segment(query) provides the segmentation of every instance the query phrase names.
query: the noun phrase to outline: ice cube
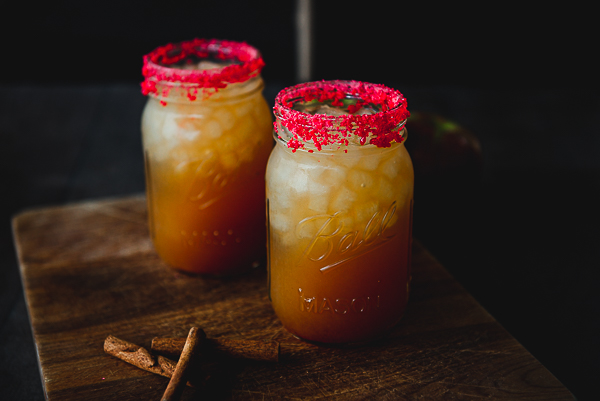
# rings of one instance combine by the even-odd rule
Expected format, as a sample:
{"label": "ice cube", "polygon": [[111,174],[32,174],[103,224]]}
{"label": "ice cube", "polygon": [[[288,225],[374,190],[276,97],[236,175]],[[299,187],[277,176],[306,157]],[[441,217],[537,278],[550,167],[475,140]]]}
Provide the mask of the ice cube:
{"label": "ice cube", "polygon": [[307,172],[308,180],[306,191],[310,196],[326,196],[330,193],[331,186],[323,184],[320,180],[317,180],[313,174],[308,174],[310,172]]}
{"label": "ice cube", "polygon": [[236,118],[234,117],[233,113],[226,108],[217,108],[213,113],[214,118],[220,123],[223,130],[228,130],[232,128],[236,122]]}
{"label": "ice cube", "polygon": [[180,128],[179,124],[177,123],[176,119],[172,118],[165,118],[160,131],[162,137],[165,141],[172,142],[177,142],[179,134]]}
{"label": "ice cube", "polygon": [[282,153],[276,149],[271,156],[269,160],[267,181],[269,182],[269,187],[278,192],[288,192],[287,183],[290,177],[291,177],[295,170],[294,164],[282,157]]}
{"label": "ice cube", "polygon": [[288,191],[279,187],[280,188],[271,188],[267,191],[268,193],[268,197],[273,206],[273,210],[282,209],[289,209],[296,204],[292,202],[295,200],[290,193],[290,191]]}
{"label": "ice cube", "polygon": [[356,191],[370,191],[372,188],[374,182],[373,175],[364,171],[355,169],[348,172],[348,183],[351,188]]}
{"label": "ice cube", "polygon": [[348,168],[352,168],[357,165],[357,163],[361,160],[360,155],[353,154],[349,152],[350,153],[344,153],[340,152],[340,153],[335,155],[334,158],[335,162],[339,165]]}
{"label": "ice cube", "polygon": [[225,65],[222,64],[207,60],[201,60],[201,61],[196,64],[197,65],[191,64],[186,64],[186,66],[191,66],[183,69],[194,69],[201,70],[216,69],[221,68]]}
{"label": "ice cube", "polygon": [[351,209],[354,203],[358,197],[356,193],[346,187],[342,187],[334,196],[333,201],[331,202],[329,210],[333,213],[341,211],[347,211]]}
{"label": "ice cube", "polygon": [[145,149],[146,149],[153,159],[160,161],[166,160],[174,144],[166,138],[164,138],[163,133],[164,118],[153,121],[149,121],[147,125],[143,126],[144,136],[143,140]]}
{"label": "ice cube", "polygon": [[292,192],[289,187],[288,184],[290,176],[294,173],[294,165],[285,159],[281,158],[278,152],[274,152],[269,162],[269,166],[267,179],[268,185],[267,190],[269,198],[272,198],[274,207],[279,208],[287,208],[292,206]]}
{"label": "ice cube", "polygon": [[287,232],[291,230],[292,226],[292,222],[290,216],[290,208],[279,208],[273,209],[269,208],[269,222],[271,229],[276,231]]}
{"label": "ice cube", "polygon": [[398,172],[399,172],[400,166],[398,162],[398,158],[390,157],[389,159],[385,161],[381,164],[380,169],[381,173],[388,177],[388,178],[393,179],[397,176]]}
{"label": "ice cube", "polygon": [[390,204],[395,198],[396,192],[394,186],[384,177],[380,177],[378,183],[375,185],[376,189],[373,194],[373,196],[381,200],[382,202]]}
{"label": "ice cube", "polygon": [[306,170],[298,169],[287,177],[288,183],[288,187],[298,193],[303,194],[308,192],[308,186],[311,180]]}
{"label": "ice cube", "polygon": [[374,217],[377,218],[376,215],[380,213],[379,207],[379,203],[373,200],[371,201],[357,204],[354,209],[354,211],[356,218],[357,224],[361,226],[366,227],[367,223]]}
{"label": "ice cube", "polygon": [[354,113],[354,115],[372,115],[377,113],[377,111],[371,108],[367,107],[361,107],[359,110]]}
{"label": "ice cube", "polygon": [[239,103],[233,108],[233,112],[237,118],[244,116],[253,109],[254,105],[254,104],[249,102],[245,102],[243,103]]}
{"label": "ice cube", "polygon": [[219,122],[215,120],[209,120],[211,121],[207,121],[202,130],[203,135],[205,135],[209,138],[215,139],[221,137],[223,129],[222,128]]}
{"label": "ice cube", "polygon": [[167,160],[172,164],[172,168],[174,169],[178,166],[180,166],[179,171],[182,172],[181,166],[184,165],[181,163],[188,163],[190,159],[193,159],[194,155],[190,154],[192,151],[191,149],[185,146],[171,146],[171,149],[164,147],[158,151],[164,154],[167,148],[170,152],[166,156]]}
{"label": "ice cube", "polygon": [[200,131],[195,129],[185,129],[181,128],[179,132],[179,136],[180,140],[184,140],[190,142],[195,141],[198,137],[200,133]]}
{"label": "ice cube", "polygon": [[320,105],[310,114],[321,114],[331,116],[337,116],[346,115],[350,114],[347,111],[340,108],[332,107],[328,105]]}
{"label": "ice cube", "polygon": [[324,168],[323,172],[319,176],[317,180],[324,185],[329,186],[333,188],[339,187],[344,181],[347,175],[346,169],[339,168],[339,166],[333,165],[333,167]]}
{"label": "ice cube", "polygon": [[179,127],[179,132],[178,136],[183,139],[190,141],[192,141],[196,139],[199,133],[201,133],[203,128],[206,123],[206,117],[201,113],[194,114],[188,115],[174,119]]}
{"label": "ice cube", "polygon": [[357,167],[358,167],[367,171],[372,171],[376,170],[378,166],[380,161],[380,157],[377,155],[366,155],[362,157],[361,157],[359,163],[358,161]]}
{"label": "ice cube", "polygon": [[278,231],[271,234],[271,243],[274,244],[280,243],[283,246],[294,246],[298,241],[298,240],[293,231]]}
{"label": "ice cube", "polygon": [[312,211],[316,212],[317,213],[326,213],[328,208],[329,201],[328,196],[323,196],[325,195],[320,196],[316,195],[311,195],[310,197],[309,195],[308,203],[307,207]]}
{"label": "ice cube", "polygon": [[275,181],[279,175],[280,165],[282,160],[280,152],[274,150],[271,154],[268,161],[266,181]]}

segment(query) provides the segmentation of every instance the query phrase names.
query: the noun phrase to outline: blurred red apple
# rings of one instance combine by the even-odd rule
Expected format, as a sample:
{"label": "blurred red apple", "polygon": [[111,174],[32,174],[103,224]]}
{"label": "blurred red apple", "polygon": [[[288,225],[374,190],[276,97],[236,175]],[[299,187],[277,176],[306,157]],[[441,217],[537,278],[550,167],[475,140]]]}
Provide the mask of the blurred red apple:
{"label": "blurred red apple", "polygon": [[415,181],[428,186],[432,184],[446,186],[450,184],[476,184],[480,177],[482,170],[482,155],[480,143],[475,135],[458,124],[433,113],[413,112],[409,118],[406,125],[408,134],[406,147],[412,159],[415,171]]}
{"label": "blurred red apple", "polygon": [[463,248],[456,241],[462,241],[477,232],[474,223],[477,219],[477,211],[481,203],[479,199],[482,175],[482,153],[480,143],[474,134],[454,122],[433,113],[413,112],[407,122],[407,133],[406,147],[412,159],[415,173],[414,216],[413,232],[417,238],[423,240],[441,259]]}

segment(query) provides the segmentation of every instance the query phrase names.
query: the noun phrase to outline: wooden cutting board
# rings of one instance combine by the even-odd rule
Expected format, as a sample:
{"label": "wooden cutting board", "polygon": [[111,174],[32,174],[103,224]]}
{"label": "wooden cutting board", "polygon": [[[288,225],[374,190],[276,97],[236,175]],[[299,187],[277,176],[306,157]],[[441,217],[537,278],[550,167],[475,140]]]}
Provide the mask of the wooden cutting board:
{"label": "wooden cutting board", "polygon": [[138,369],[104,353],[103,342],[109,334],[148,348],[154,336],[184,337],[192,325],[202,327],[209,337],[276,340],[282,342],[280,363],[223,360],[205,368],[203,385],[186,389],[182,399],[231,400],[394,400],[419,399],[570,400],[575,399],[566,388],[488,314],[418,241],[414,244],[412,293],[407,313],[401,322],[386,339],[366,346],[354,348],[334,348],[320,347],[297,340],[282,328],[271,308],[266,291],[266,275],[264,266],[243,277],[227,279],[192,277],[174,271],[160,261],[154,251],[147,232],[145,199],[141,196],[103,200],[24,212],[13,219],[14,237],[47,400],[160,400],[169,380]]}

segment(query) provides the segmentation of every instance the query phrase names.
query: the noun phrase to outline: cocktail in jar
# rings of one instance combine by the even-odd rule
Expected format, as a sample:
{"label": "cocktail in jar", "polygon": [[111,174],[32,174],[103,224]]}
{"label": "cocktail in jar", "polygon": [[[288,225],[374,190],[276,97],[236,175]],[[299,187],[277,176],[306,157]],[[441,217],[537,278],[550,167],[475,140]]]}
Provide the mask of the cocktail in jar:
{"label": "cocktail in jar", "polygon": [[412,234],[413,166],[403,143],[406,136],[404,125],[408,116],[405,99],[400,92],[384,86],[354,81],[324,81],[301,84],[281,91],[274,101],[276,145],[270,157],[266,176],[269,249],[269,292],[274,310],[284,326],[299,338],[322,343],[352,343],[368,341],[382,335],[400,320],[408,301]]}
{"label": "cocktail in jar", "polygon": [[191,41],[159,47],[144,57],[142,92],[149,97],[142,116],[142,130],[150,233],[157,253],[169,266],[192,273],[225,275],[243,272],[265,258],[265,192],[264,173],[273,142],[271,112],[261,92],[264,86],[260,73],[264,64],[258,50],[244,43],[216,40],[195,39]]}

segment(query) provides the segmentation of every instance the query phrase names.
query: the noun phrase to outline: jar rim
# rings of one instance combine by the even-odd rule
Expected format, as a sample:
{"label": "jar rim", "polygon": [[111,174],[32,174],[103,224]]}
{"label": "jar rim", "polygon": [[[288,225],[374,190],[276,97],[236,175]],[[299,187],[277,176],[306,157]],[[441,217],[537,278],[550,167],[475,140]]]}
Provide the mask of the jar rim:
{"label": "jar rim", "polygon": [[[378,147],[390,147],[392,142],[401,142],[405,139],[401,133],[410,114],[407,108],[407,101],[400,91],[380,84],[349,80],[326,80],[303,83],[286,88],[279,92],[275,99],[274,113],[278,121],[275,124],[275,130],[278,134],[278,122],[293,135],[287,142],[289,147],[294,149],[303,148],[305,142],[312,142],[319,151],[325,146],[335,144],[347,146],[351,137],[358,137],[361,145],[372,144]],[[342,107],[344,99],[357,99],[348,106],[344,106],[350,114],[337,116],[307,113],[293,108],[296,103],[315,101],[322,103],[329,102],[333,106]],[[378,110],[375,114],[353,114],[365,105],[377,106]]]}
{"label": "jar rim", "polygon": [[[244,42],[215,39],[194,39],[177,43],[170,43],[159,47],[144,56],[142,72],[144,79],[141,85],[143,95],[158,94],[157,84],[164,86],[167,93],[170,87],[180,85],[217,90],[225,88],[228,84],[244,82],[260,74],[265,64],[258,49]],[[211,57],[217,60],[227,60],[234,61],[234,63],[223,67],[203,70],[178,68],[182,63],[190,62],[194,59],[203,60]]]}
{"label": "jar rim", "polygon": [[[389,146],[357,146],[350,150],[350,146],[322,146],[318,153],[321,155],[334,155],[343,156],[347,155],[351,157],[355,157],[356,151],[360,151],[362,156],[362,152],[379,151],[385,152],[390,151],[403,144],[407,137],[407,131],[405,126],[399,131],[402,138],[400,141],[394,141],[390,142]],[[316,149],[310,146],[300,146],[298,147],[290,146],[289,140],[287,140],[281,136],[275,131],[273,134],[273,138],[276,145],[282,145],[289,149],[293,153],[299,152],[303,153],[314,154]]]}

